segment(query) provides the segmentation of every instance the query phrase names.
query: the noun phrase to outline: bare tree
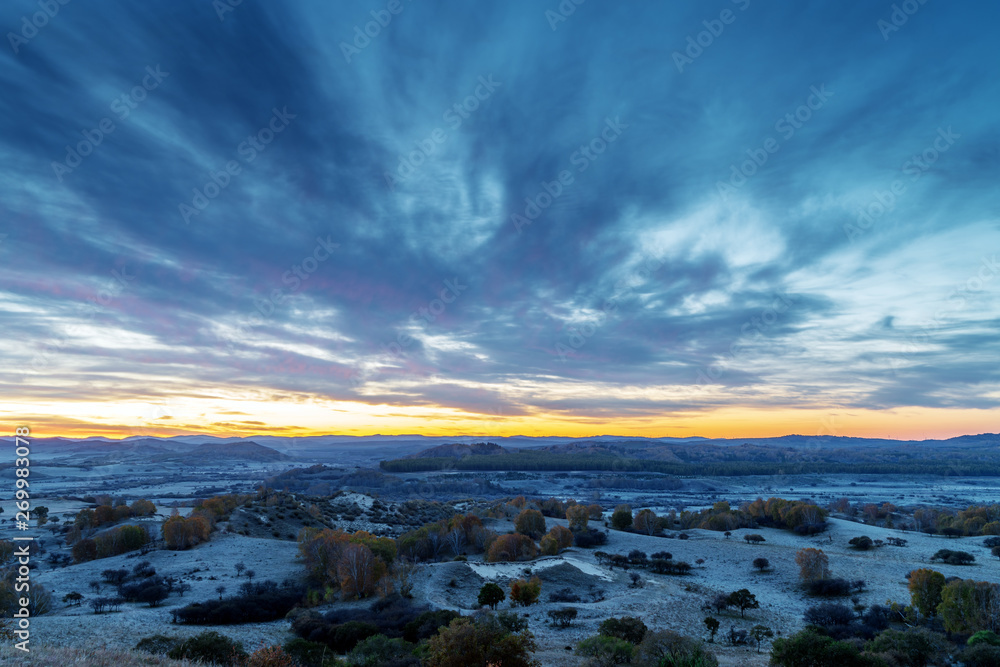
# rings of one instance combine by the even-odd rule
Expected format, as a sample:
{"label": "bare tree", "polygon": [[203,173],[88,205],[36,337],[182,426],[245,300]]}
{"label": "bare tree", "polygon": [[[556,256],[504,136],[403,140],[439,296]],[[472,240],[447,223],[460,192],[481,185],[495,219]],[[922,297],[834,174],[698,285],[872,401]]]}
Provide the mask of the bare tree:
{"label": "bare tree", "polygon": [[456,556],[461,554],[461,552],[466,542],[464,530],[460,527],[456,527],[446,534],[446,539],[448,544]]}

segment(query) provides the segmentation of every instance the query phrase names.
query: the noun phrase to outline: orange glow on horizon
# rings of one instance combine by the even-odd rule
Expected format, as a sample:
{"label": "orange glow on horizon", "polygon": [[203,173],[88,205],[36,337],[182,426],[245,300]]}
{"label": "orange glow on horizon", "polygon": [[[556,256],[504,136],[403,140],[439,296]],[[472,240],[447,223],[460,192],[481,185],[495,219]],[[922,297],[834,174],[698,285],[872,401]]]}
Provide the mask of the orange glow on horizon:
{"label": "orange glow on horizon", "polygon": [[620,435],[626,437],[652,437],[763,438],[794,434],[847,436],[904,440],[944,439],[961,435],[998,432],[996,411],[901,408],[881,411],[854,410],[723,408],[701,412],[666,414],[661,417],[593,418],[546,414],[507,417],[469,413],[447,408],[412,410],[392,406],[389,414],[366,406],[361,415],[347,413],[340,418],[331,417],[330,410],[316,405],[292,421],[278,409],[267,415],[254,414],[249,421],[234,421],[232,416],[222,413],[202,413],[199,420],[164,417],[130,424],[111,418],[95,418],[83,415],[67,419],[54,414],[38,414],[22,420],[0,418],[0,432],[12,435],[17,426],[30,426],[33,437],[101,437],[120,439],[132,436],[157,437],[208,435],[251,439],[256,436],[300,437],[327,436],[420,435],[430,437],[470,436],[484,439],[520,436],[592,437],[602,435]]}

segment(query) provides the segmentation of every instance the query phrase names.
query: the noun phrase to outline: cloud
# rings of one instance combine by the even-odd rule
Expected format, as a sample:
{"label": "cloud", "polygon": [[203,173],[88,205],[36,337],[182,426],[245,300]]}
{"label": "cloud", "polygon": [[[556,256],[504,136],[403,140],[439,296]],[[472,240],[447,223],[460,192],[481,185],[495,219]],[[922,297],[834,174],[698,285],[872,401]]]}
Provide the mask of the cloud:
{"label": "cloud", "polygon": [[[371,17],[360,0],[332,6],[307,0],[274,7],[245,2],[221,20],[208,3],[164,1],[126,7],[64,8],[34,39],[3,56],[0,198],[0,301],[5,332],[0,361],[19,372],[0,391],[42,401],[193,398],[182,386],[238,387],[374,406],[439,406],[474,415],[559,413],[598,420],[754,405],[994,408],[998,377],[978,366],[995,328],[998,280],[986,283],[918,350],[899,349],[927,317],[926,285],[963,285],[985,254],[1000,250],[995,175],[1000,153],[994,110],[1000,85],[990,74],[991,43],[968,25],[987,25],[998,9],[926,7],[886,43],[876,26],[881,7],[748,7],[681,73],[671,56],[712,17],[696,2],[667,7],[585,5],[553,31],[540,6],[524,1],[474,8],[410,4],[346,63],[341,46]],[[900,178],[907,186],[878,221],[853,235],[849,225]],[[724,199],[718,189],[771,139],[781,145]],[[914,179],[906,162],[930,149],[942,127],[960,136]],[[616,390],[685,386],[691,396],[619,397]],[[0,25],[17,26],[35,4],[15,1],[0,8]],[[74,167],[66,155],[94,143],[103,118],[115,125]],[[551,200],[527,226],[512,222],[544,194]],[[800,109],[819,86],[830,96],[803,121]],[[389,188],[385,174],[399,175],[401,161],[413,172]],[[778,314],[767,311],[782,294],[793,302]],[[323,241],[339,246],[316,262]],[[275,113],[288,120],[280,132],[272,130]],[[894,278],[902,270],[925,282]]]}

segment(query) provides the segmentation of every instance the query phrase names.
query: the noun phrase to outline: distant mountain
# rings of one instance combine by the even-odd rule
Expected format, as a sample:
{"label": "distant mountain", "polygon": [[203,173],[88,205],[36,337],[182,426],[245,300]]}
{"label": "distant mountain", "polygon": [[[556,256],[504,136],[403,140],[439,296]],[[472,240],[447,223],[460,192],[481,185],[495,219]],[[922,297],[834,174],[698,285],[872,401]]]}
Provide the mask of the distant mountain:
{"label": "distant mountain", "polygon": [[223,461],[254,462],[265,462],[288,461],[294,460],[294,458],[269,447],[250,441],[229,443],[214,443],[204,444],[182,454],[182,458],[193,462],[206,461],[216,462]]}

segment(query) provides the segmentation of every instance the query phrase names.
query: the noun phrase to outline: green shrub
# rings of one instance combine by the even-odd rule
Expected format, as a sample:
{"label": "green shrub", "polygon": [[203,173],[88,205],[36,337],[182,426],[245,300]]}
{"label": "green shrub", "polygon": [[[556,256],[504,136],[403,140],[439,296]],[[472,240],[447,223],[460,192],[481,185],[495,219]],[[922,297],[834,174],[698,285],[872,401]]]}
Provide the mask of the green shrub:
{"label": "green shrub", "polygon": [[991,645],[984,643],[980,643],[973,646],[969,646],[958,655],[965,667],[995,667],[1000,664],[1000,647]]}
{"label": "green shrub", "polygon": [[419,667],[419,660],[413,653],[414,646],[401,639],[390,639],[380,634],[362,640],[346,655],[346,662],[349,667]]}
{"label": "green shrub", "polygon": [[331,649],[321,642],[315,642],[300,638],[296,638],[287,642],[283,647],[286,652],[305,667],[334,667],[340,663]]}
{"label": "green shrub", "polygon": [[613,637],[599,635],[582,640],[577,646],[576,651],[578,655],[590,658],[596,665],[613,665],[630,663],[635,652],[635,647],[629,642]]}
{"label": "green shrub", "polygon": [[972,635],[966,643],[970,646],[984,643],[993,646],[1000,646],[1000,636],[989,630],[982,630]]}
{"label": "green shrub", "polygon": [[639,618],[628,616],[618,618],[609,618],[602,622],[599,627],[599,634],[605,636],[617,638],[628,642],[634,645],[638,645],[644,638],[648,630],[647,626]]}

